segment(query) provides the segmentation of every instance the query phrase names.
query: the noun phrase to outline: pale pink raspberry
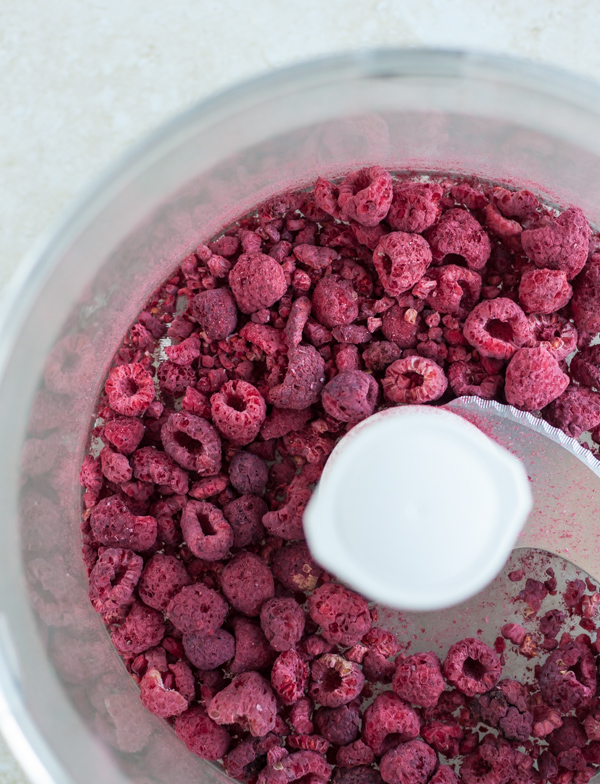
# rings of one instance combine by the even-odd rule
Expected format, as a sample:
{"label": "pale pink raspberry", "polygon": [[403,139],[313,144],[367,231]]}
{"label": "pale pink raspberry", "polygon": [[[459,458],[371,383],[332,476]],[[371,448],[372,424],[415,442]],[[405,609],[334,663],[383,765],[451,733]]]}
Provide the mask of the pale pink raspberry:
{"label": "pale pink raspberry", "polygon": [[[297,411],[304,409],[318,401],[325,381],[325,362],[322,357],[313,346],[301,345],[289,353],[288,360],[288,367],[283,381],[269,390],[268,397],[268,402],[279,408]],[[264,430],[262,436],[266,438]]]}
{"label": "pale pink raspberry", "polygon": [[330,329],[335,327],[351,324],[357,317],[359,312],[358,297],[350,281],[341,279],[336,276],[332,275],[322,278],[316,285],[312,298],[312,309],[314,316],[320,324]]}
{"label": "pale pink raspberry", "polygon": [[161,674],[157,669],[150,668],[143,677],[140,684],[140,697],[143,705],[153,713],[161,718],[167,718],[180,715],[188,708],[188,701],[180,692],[175,689],[166,688],[163,682],[163,678]]}
{"label": "pale pink raspberry", "polygon": [[242,313],[249,314],[272,306],[285,294],[287,287],[284,271],[280,265],[271,257],[259,252],[241,254],[228,277],[230,287],[239,309]]}
{"label": "pale pink raspberry", "polygon": [[434,224],[441,212],[440,201],[444,189],[437,183],[403,182],[393,186],[393,198],[387,218],[387,222],[393,229],[398,231],[420,233],[424,231]]}
{"label": "pale pink raspberry", "polygon": [[389,210],[393,195],[391,175],[380,166],[373,166],[350,173],[339,185],[338,204],[340,208],[342,217],[346,220],[354,220],[363,225],[369,227],[375,226],[385,218]]}
{"label": "pale pink raspberry", "polygon": [[523,231],[521,238],[522,245],[526,255],[539,267],[565,271],[569,280],[575,277],[583,268],[588,257],[591,229],[582,211],[578,208],[570,207],[556,218],[552,219],[545,225]]}
{"label": "pale pink raspberry", "polygon": [[481,355],[501,359],[509,359],[520,347],[530,344],[533,338],[531,327],[522,309],[512,300],[505,298],[499,298],[482,302],[475,306],[465,321],[463,332],[467,341],[478,350]]}
{"label": "pale pink raspberry", "polygon": [[391,296],[397,296],[411,289],[424,275],[431,263],[432,257],[429,245],[420,235],[403,232],[393,232],[382,237],[373,254],[373,263],[377,272],[382,285],[387,294]]}
{"label": "pale pink raspberry", "polygon": [[110,371],[105,385],[105,389],[110,407],[119,414],[126,416],[139,416],[143,414],[155,398],[155,389],[153,379],[143,365],[136,363],[125,365],[119,365]]}
{"label": "pale pink raspberry", "polygon": [[508,403],[518,408],[529,411],[536,411],[544,407],[563,393],[569,385],[569,376],[563,372],[555,358],[544,348],[521,348],[514,354],[506,370],[505,385],[505,395]]}
{"label": "pale pink raspberry", "polygon": [[563,360],[576,349],[578,336],[577,331],[571,322],[555,313],[551,314],[533,314],[529,316],[529,322],[533,335],[533,341],[527,345],[544,348],[558,361]]}
{"label": "pale pink raspberry", "polygon": [[262,676],[255,672],[247,672],[236,676],[227,687],[215,695],[208,706],[208,716],[219,725],[228,724],[238,724],[244,729],[248,731],[255,737],[261,737],[274,729],[277,711],[277,707],[275,695],[270,685]]}
{"label": "pale pink raspberry", "polygon": [[526,313],[550,314],[563,308],[569,301],[574,291],[568,282],[565,271],[542,268],[529,270],[522,275],[519,287],[519,302]]}
{"label": "pale pink raspberry", "polygon": [[363,718],[362,737],[365,743],[378,755],[384,754],[391,748],[399,742],[405,742],[419,736],[420,728],[418,715],[410,705],[391,691],[386,691],[378,695],[373,702],[366,710]]}
{"label": "pale pink raspberry", "polygon": [[426,784],[436,769],[438,764],[437,756],[434,750],[421,740],[411,740],[387,752],[380,761],[380,771],[383,781],[387,784]]}
{"label": "pale pink raspberry", "polygon": [[479,300],[481,295],[482,283],[481,276],[473,271],[453,264],[449,264],[442,267],[429,269],[428,277],[437,284],[425,300],[428,306],[441,313],[455,314],[464,319]]}
{"label": "pale pink raspberry", "polygon": [[434,263],[441,264],[444,260],[453,263],[456,256],[461,257],[469,268],[476,271],[482,269],[488,261],[491,251],[491,245],[488,235],[475,218],[464,209],[456,208],[447,211],[433,227],[427,230],[426,238],[430,246]]}
{"label": "pale pink raspberry", "polygon": [[237,444],[244,445],[248,444],[254,440],[258,434],[266,416],[266,404],[260,392],[250,383],[241,380],[227,381],[217,393],[211,397],[211,410],[213,422],[221,433],[227,438]]}
{"label": "pale pink raspberry", "polygon": [[420,404],[439,399],[447,389],[448,381],[441,367],[435,361],[422,357],[413,356],[393,362],[387,369],[382,384],[385,397],[390,401],[397,404],[405,403]]}
{"label": "pale pink raspberry", "polygon": [[221,440],[214,427],[205,419],[181,411],[171,414],[161,429],[161,440],[166,453],[184,468],[197,473],[202,476],[210,476],[218,473],[221,467]]}
{"label": "pale pink raspberry", "polygon": [[311,679],[309,687],[309,695],[316,703],[327,707],[334,708],[347,704],[359,696],[365,682],[365,677],[357,664],[350,662],[338,655],[328,652],[312,663],[311,670]]}
{"label": "pale pink raspberry", "polygon": [[198,705],[194,705],[176,718],[174,726],[175,732],[191,751],[199,757],[211,761],[215,761],[222,758],[227,752],[231,743],[231,739],[226,729],[219,726],[208,717],[204,708]]}
{"label": "pale pink raspberry", "polygon": [[281,653],[274,662],[271,672],[271,684],[278,697],[286,705],[293,705],[303,698],[309,681],[309,669],[306,663],[295,650],[288,650]]}
{"label": "pale pink raspberry", "polygon": [[357,422],[373,414],[376,405],[378,393],[378,384],[372,376],[359,370],[347,370],[339,373],[325,386],[321,396],[323,407],[329,415],[340,421],[347,422]]}

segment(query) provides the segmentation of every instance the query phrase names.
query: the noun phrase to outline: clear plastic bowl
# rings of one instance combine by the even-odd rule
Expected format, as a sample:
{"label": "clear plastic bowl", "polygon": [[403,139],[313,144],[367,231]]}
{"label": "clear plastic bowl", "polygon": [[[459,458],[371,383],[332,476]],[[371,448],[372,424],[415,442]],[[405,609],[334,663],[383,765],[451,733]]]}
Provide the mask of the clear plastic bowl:
{"label": "clear plastic bowl", "polygon": [[270,195],[311,184],[317,174],[334,177],[363,165],[378,163],[393,170],[473,175],[533,189],[555,203],[580,205],[593,225],[600,225],[600,87],[551,69],[513,60],[464,53],[413,50],[364,53],[303,65],[252,81],[201,104],[169,123],[119,162],[73,208],[22,267],[3,304],[0,351],[0,480],[3,520],[0,554],[0,728],[33,782],[103,784],[156,781],[170,784],[227,779],[222,770],[191,755],[164,723],[142,709],[136,687],[111,644],[101,621],[89,605],[80,548],[81,491],[77,475],[87,444],[93,408],[112,355],[149,294],[196,245]]}

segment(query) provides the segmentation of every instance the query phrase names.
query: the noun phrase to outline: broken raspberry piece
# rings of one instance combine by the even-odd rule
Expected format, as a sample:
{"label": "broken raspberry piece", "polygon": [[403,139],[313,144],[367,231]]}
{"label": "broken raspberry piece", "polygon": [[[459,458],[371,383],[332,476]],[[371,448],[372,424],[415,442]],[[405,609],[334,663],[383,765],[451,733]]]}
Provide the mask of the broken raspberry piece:
{"label": "broken raspberry piece", "polygon": [[507,784],[514,774],[514,754],[512,749],[505,740],[486,736],[483,743],[473,752],[464,759],[460,768],[460,775],[465,784]]}
{"label": "broken raspberry piece", "polygon": [[242,445],[248,444],[254,440],[258,434],[266,416],[266,404],[260,392],[251,384],[242,380],[227,381],[218,392],[211,397],[211,411],[213,422],[221,433],[227,438],[235,443]]}
{"label": "broken raspberry piece", "polygon": [[289,353],[288,360],[288,367],[282,383],[271,388],[268,394],[268,402],[279,408],[297,410],[304,409],[318,401],[325,382],[325,361],[313,346],[301,345]]}
{"label": "broken raspberry piece", "polygon": [[387,784],[426,784],[436,769],[438,764],[437,756],[434,750],[421,740],[412,740],[398,746],[385,754],[382,758],[380,764],[380,771],[383,781]]}
{"label": "broken raspberry piece", "polygon": [[538,199],[531,191],[525,190],[511,191],[499,186],[493,189],[491,194],[493,201],[498,208],[505,216],[520,219],[529,217],[537,212],[540,205]]}
{"label": "broken raspberry piece", "polygon": [[431,778],[429,779],[430,784],[460,784],[460,780],[452,768],[447,765],[441,765]]}
{"label": "broken raspberry piece", "polygon": [[119,548],[106,548],[99,556],[89,576],[89,594],[90,600],[96,612],[103,613],[110,612],[129,603],[140,578],[143,566],[143,559],[130,550]]}
{"label": "broken raspberry piece", "polygon": [[144,447],[135,451],[131,458],[134,477],[144,482],[170,487],[175,493],[183,495],[189,490],[188,475],[170,456],[154,447]]}
{"label": "broken raspberry piece", "polygon": [[221,440],[214,427],[206,420],[191,414],[179,412],[170,415],[161,429],[161,438],[165,452],[183,467],[204,476],[217,474],[221,467]]}
{"label": "broken raspberry piece", "polygon": [[342,218],[346,220],[354,220],[365,227],[373,227],[380,223],[387,215],[391,205],[393,193],[391,175],[380,166],[371,166],[351,173],[340,183],[338,193],[338,203]]}
{"label": "broken raspberry piece", "polygon": [[396,670],[393,677],[392,686],[398,696],[415,705],[426,708],[433,707],[437,704],[440,695],[445,689],[445,684],[441,669],[441,663],[436,655],[432,652],[426,652],[412,655],[398,660]]}
{"label": "broken raspberry piece", "polygon": [[238,307],[244,314],[250,314],[265,308],[269,308],[282,298],[286,291],[287,287],[284,270],[272,257],[259,252],[241,254],[228,277],[230,287]]}
{"label": "broken raspberry piece", "polygon": [[181,521],[181,528],[185,542],[195,556],[208,561],[218,561],[226,555],[233,544],[234,540],[233,531],[220,509],[207,501],[193,501],[189,501],[182,512]]}
{"label": "broken raspberry piece", "polygon": [[482,269],[488,261],[491,251],[491,245],[488,235],[476,219],[466,209],[454,208],[447,211],[434,226],[426,232],[426,239],[430,246],[434,262],[439,265],[445,261],[453,263],[456,256],[461,257],[469,268],[476,271]]}
{"label": "broken raspberry piece", "polygon": [[443,667],[444,676],[458,689],[464,694],[469,697],[485,693],[494,687],[500,678],[502,668],[497,655],[492,648],[481,641],[474,638],[467,638],[450,646]]}
{"label": "broken raspberry piece", "polygon": [[274,729],[277,710],[275,694],[267,681],[256,672],[247,672],[236,676],[226,688],[216,694],[210,702],[207,712],[209,717],[219,725],[228,724],[239,724],[244,730],[248,731],[255,737],[263,736]]}
{"label": "broken raspberry piece", "polygon": [[325,387],[321,395],[323,407],[329,415],[340,421],[347,422],[357,422],[371,415],[375,409],[378,393],[378,384],[372,376],[359,370],[348,370],[338,373]]}
{"label": "broken raspberry piece", "polygon": [[287,589],[293,591],[312,592],[316,587],[323,570],[314,561],[307,546],[304,542],[296,542],[280,549],[275,553],[272,567],[275,578]]}
{"label": "broken raspberry piece", "polygon": [[119,414],[126,416],[139,416],[143,414],[155,398],[155,388],[153,379],[144,366],[138,363],[118,365],[111,369],[105,384],[105,391],[108,397],[110,407]]}
{"label": "broken raspberry piece", "polygon": [[309,599],[308,607],[310,616],[315,623],[322,627],[322,635],[328,642],[350,646],[358,642],[365,633],[370,629],[372,622],[367,603],[362,597],[335,583],[329,583],[316,589]]}
{"label": "broken raspberry piece", "polygon": [[569,280],[575,277],[583,268],[588,257],[591,229],[582,211],[578,208],[571,207],[545,225],[538,228],[526,229],[521,236],[521,243],[527,257],[540,268],[547,268],[557,270],[563,270]]}
{"label": "broken raspberry piece", "polygon": [[136,601],[132,606],[123,623],[118,629],[111,634],[112,642],[120,653],[127,656],[141,653],[150,648],[157,646],[161,641],[165,632],[165,625],[162,613]]}
{"label": "broken raspberry piece", "polygon": [[510,359],[518,348],[531,342],[533,337],[531,327],[522,309],[514,302],[506,298],[497,298],[482,302],[475,306],[465,321],[463,332],[466,339],[483,356],[501,359]]}
{"label": "broken raspberry piece", "polygon": [[358,665],[345,659],[337,654],[327,653],[312,663],[311,670],[311,682],[309,688],[309,695],[317,703],[326,707],[335,708],[348,703],[358,697],[364,685],[365,679],[363,674]]}
{"label": "broken raspberry piece", "polygon": [[120,417],[106,423],[104,427],[104,436],[117,450],[123,454],[128,455],[135,451],[141,441],[145,431],[145,426],[139,419],[132,417]]}
{"label": "broken raspberry piece", "polygon": [[[334,771],[333,778],[333,784],[381,784],[382,780],[378,771],[366,765],[360,765],[350,768],[337,767]],[[453,782],[448,782],[448,784],[456,784]]]}
{"label": "broken raspberry piece", "polygon": [[385,691],[376,697],[372,704],[366,710],[363,717],[362,736],[365,743],[379,756],[401,743],[414,739],[419,735],[420,727],[418,715],[410,705],[391,691]]}
{"label": "broken raspberry piece", "polygon": [[161,674],[157,669],[150,668],[143,677],[140,684],[140,697],[143,704],[147,708],[153,713],[161,718],[167,718],[180,715],[188,708],[188,700],[175,689],[166,688],[163,682],[163,678]]}
{"label": "broken raspberry piece", "polygon": [[231,634],[223,629],[218,629],[211,634],[195,632],[184,634],[182,641],[186,656],[194,666],[201,670],[212,670],[220,666],[233,658],[235,651],[235,639]]}
{"label": "broken raspberry piece", "polygon": [[215,761],[222,758],[227,752],[231,743],[231,739],[226,729],[219,726],[209,718],[204,708],[198,705],[194,705],[176,718],[174,726],[175,732],[180,739],[184,742],[188,749],[201,758],[211,761]]}
{"label": "broken raspberry piece", "polygon": [[215,341],[224,340],[234,332],[237,324],[237,308],[231,292],[225,288],[218,288],[204,291],[194,296],[189,307],[189,317],[199,323],[209,341]]}
{"label": "broken raspberry piece", "polygon": [[305,614],[299,604],[293,598],[273,598],[264,603],[261,609],[260,616],[261,626],[266,637],[273,649],[280,652],[289,650],[294,647],[304,634]]}
{"label": "broken raspberry piece", "polygon": [[565,272],[561,270],[544,269],[531,269],[523,273],[519,286],[519,302],[526,313],[550,314],[563,308],[571,299],[573,292],[572,288],[569,284]]}
{"label": "broken raspberry piece", "polygon": [[183,633],[200,632],[210,633],[221,627],[228,611],[228,605],[220,594],[200,583],[193,585],[184,586],[173,598],[167,606],[167,616],[176,628]]}
{"label": "broken raspberry piece", "polygon": [[308,697],[304,697],[295,702],[291,709],[289,715],[289,720],[293,730],[299,734],[311,735],[314,731],[314,725],[311,720],[311,716],[313,708],[312,700]]}
{"label": "broken raspberry piece", "polygon": [[273,576],[269,568],[262,558],[248,551],[244,551],[235,556],[225,567],[222,573],[222,588],[226,597],[235,609],[251,617],[258,616],[262,606],[266,601],[274,596],[274,583]]}
{"label": "broken raspberry piece", "polygon": [[600,346],[594,345],[579,351],[573,358],[570,365],[570,373],[573,380],[585,387],[597,389],[596,390],[600,389]]}
{"label": "broken raspberry piece", "polygon": [[580,643],[572,642],[566,646],[551,652],[541,668],[539,678],[540,690],[545,701],[549,706],[559,708],[563,711],[567,712],[579,706],[595,695],[596,691],[596,674],[594,658],[589,649]]}
{"label": "broken raspberry piece", "polygon": [[431,263],[432,257],[431,250],[426,240],[418,234],[412,234],[404,232],[391,232],[381,238],[373,254],[373,263],[385,292],[390,296],[395,297],[411,289],[424,275]]}
{"label": "broken raspberry piece", "polygon": [[308,666],[295,650],[288,650],[283,652],[276,658],[271,671],[271,683],[274,690],[282,702],[287,705],[291,705],[304,697],[309,678],[309,670]]}
{"label": "broken raspberry piece", "polygon": [[436,222],[441,212],[440,202],[443,192],[442,187],[436,183],[405,182],[394,185],[392,202],[387,217],[387,223],[395,230],[405,232],[422,233]]}
{"label": "broken raspberry piece", "polygon": [[577,348],[577,332],[572,323],[555,313],[548,315],[533,314],[529,316],[529,321],[533,334],[533,339],[529,346],[545,348],[558,362],[564,359]]}
{"label": "broken raspberry piece", "polygon": [[338,749],[336,757],[336,764],[342,768],[350,768],[372,764],[375,760],[375,755],[372,749],[368,746],[360,738],[352,743]]}
{"label": "broken raspberry piece", "polygon": [[454,722],[436,720],[427,724],[421,728],[421,735],[426,743],[427,743],[439,753],[450,759],[459,756],[459,743],[464,737],[464,732],[460,725]]}
{"label": "broken raspberry piece", "polygon": [[569,376],[563,372],[555,358],[546,350],[541,348],[521,348],[514,354],[507,367],[505,381],[505,394],[508,403],[518,408],[528,411],[536,411],[546,406],[562,394],[569,385]]}
{"label": "broken raspberry piece", "polygon": [[448,381],[441,367],[431,359],[417,356],[411,356],[396,361],[389,366],[382,381],[382,385],[385,397],[392,403],[400,404],[404,403],[417,404],[427,403],[440,398],[447,389]]}

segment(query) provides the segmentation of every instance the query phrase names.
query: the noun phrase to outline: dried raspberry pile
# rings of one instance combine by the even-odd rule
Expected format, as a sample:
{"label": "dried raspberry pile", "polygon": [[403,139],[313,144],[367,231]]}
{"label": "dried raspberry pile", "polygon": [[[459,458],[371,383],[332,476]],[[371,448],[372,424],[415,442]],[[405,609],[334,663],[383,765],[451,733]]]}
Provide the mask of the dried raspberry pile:
{"label": "dried raspberry pile", "polygon": [[[140,689],[143,705],[167,721],[192,752],[208,760],[223,759],[228,774],[242,781],[359,784],[456,784],[457,775],[447,763],[458,759],[464,784],[503,784],[550,780],[555,784],[586,784],[600,760],[600,708],[596,703],[596,649],[584,639],[556,639],[562,620],[548,612],[542,619],[547,657],[534,690],[503,679],[499,653],[474,638],[455,642],[442,664],[433,652],[404,656],[393,633],[372,625],[374,615],[363,598],[338,585],[313,561],[303,539],[302,514],[334,444],[359,421],[390,404],[445,402],[459,395],[477,395],[538,412],[574,437],[588,431],[600,443],[600,355],[590,341],[600,330],[600,246],[580,210],[571,207],[557,216],[530,193],[472,183],[395,179],[379,166],[353,172],[337,185],[320,178],[312,190],[272,199],[208,244],[199,246],[153,296],[116,356],[99,403],[93,448],[80,471],[84,488],[83,555],[89,572],[90,598]],[[55,389],[67,384],[77,346],[68,345],[47,368]],[[536,613],[550,588],[528,584],[524,591]],[[532,644],[517,626],[502,632],[527,654]],[[573,605],[596,602],[574,589]],[[579,347],[570,368],[565,360]]]}

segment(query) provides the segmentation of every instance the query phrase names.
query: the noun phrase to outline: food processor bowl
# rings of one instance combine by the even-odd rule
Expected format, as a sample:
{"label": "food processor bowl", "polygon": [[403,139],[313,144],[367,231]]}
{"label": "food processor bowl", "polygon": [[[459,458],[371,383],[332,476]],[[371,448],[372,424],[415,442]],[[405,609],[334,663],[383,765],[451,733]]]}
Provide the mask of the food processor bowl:
{"label": "food processor bowl", "polygon": [[142,708],[137,689],[87,598],[87,579],[80,551],[81,493],[77,474],[89,442],[92,414],[114,352],[150,294],[197,245],[271,195],[310,185],[318,175],[334,178],[355,168],[376,163],[395,171],[473,176],[533,190],[550,203],[581,206],[592,225],[600,226],[600,86],[569,75],[521,61],[469,53],[412,50],[367,52],[306,64],[265,76],[219,95],[180,115],[115,164],[71,209],[20,268],[7,293],[1,315],[0,364],[2,543],[0,554],[0,729],[34,784],[82,784],[224,782],[227,778],[221,767],[198,759],[178,740],[169,726]]}

